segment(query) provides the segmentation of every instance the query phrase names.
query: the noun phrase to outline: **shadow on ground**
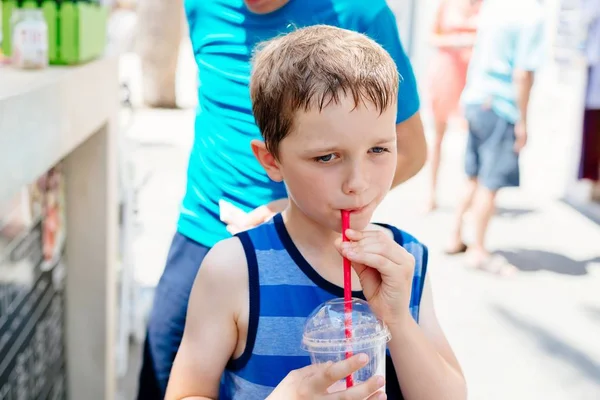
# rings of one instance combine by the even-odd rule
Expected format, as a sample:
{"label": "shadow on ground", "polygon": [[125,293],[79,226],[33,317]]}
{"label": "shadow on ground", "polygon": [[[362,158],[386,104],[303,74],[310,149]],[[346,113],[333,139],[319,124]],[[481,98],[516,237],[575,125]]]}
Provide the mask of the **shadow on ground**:
{"label": "shadow on ground", "polygon": [[576,260],[561,254],[542,250],[520,249],[498,250],[494,253],[502,256],[521,271],[525,272],[548,271],[554,272],[560,274],[578,276],[587,274],[590,264],[595,263],[600,263],[600,256],[591,259],[583,260]]}
{"label": "shadow on ground", "polygon": [[589,357],[585,351],[576,348],[565,342],[555,335],[549,330],[536,324],[526,317],[517,314],[499,305],[492,305],[492,310],[500,317],[512,327],[529,336],[535,344],[543,351],[560,362],[568,365],[576,370],[587,379],[597,384],[600,384],[600,364],[595,360]]}
{"label": "shadow on ground", "polygon": [[[537,212],[533,209],[523,208],[511,208],[497,207],[495,212],[495,216],[498,217],[512,219],[519,218]],[[446,214],[453,214],[456,212],[456,208],[454,206],[446,205],[441,205],[434,211]]]}
{"label": "shadow on ground", "polygon": [[600,307],[598,306],[590,305],[586,305],[583,310],[584,314],[592,320],[600,323]]}
{"label": "shadow on ground", "polygon": [[510,208],[496,207],[496,216],[503,218],[518,218],[535,212],[537,211],[533,209],[519,208]]}
{"label": "shadow on ground", "polygon": [[563,202],[582,214],[596,224],[600,225],[600,215],[597,210],[599,205],[593,203],[587,204],[576,204],[567,200],[563,200]]}

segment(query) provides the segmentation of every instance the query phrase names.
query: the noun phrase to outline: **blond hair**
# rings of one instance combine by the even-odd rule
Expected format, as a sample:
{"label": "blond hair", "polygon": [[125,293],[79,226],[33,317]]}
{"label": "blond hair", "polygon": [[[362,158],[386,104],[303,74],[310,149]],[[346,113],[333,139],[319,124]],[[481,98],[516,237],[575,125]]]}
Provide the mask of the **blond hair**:
{"label": "blond hair", "polygon": [[393,59],[379,44],[362,34],[335,27],[323,25],[316,25],[300,29],[261,44],[254,57],[250,86],[253,114],[269,151],[277,158],[280,142],[293,130],[294,114],[299,110],[308,111],[316,107],[320,111],[333,102],[337,104],[343,96],[350,96],[357,107],[362,103],[372,103],[380,114],[397,102],[399,75]]}

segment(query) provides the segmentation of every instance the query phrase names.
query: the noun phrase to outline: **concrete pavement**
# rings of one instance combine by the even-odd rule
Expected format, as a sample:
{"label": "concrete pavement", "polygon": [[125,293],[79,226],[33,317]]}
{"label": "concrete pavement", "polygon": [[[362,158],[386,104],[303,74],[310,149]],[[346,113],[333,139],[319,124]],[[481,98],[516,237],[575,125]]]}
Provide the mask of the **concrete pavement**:
{"label": "concrete pavement", "polygon": [[[376,214],[376,220],[395,224],[413,234],[430,247],[430,276],[434,286],[437,311],[441,322],[463,366],[469,383],[470,399],[481,400],[510,399],[521,400],[600,400],[600,227],[561,202],[540,200],[536,193],[526,190],[507,190],[499,196],[499,215],[493,219],[489,237],[490,247],[502,253],[520,269],[516,276],[506,279],[464,268],[463,256],[446,257],[441,251],[448,237],[453,210],[462,180],[462,153],[464,134],[452,131],[445,142],[440,181],[440,210],[428,215],[422,213],[426,197],[428,169],[424,170],[415,178],[391,193]],[[139,282],[150,287],[157,282],[175,226],[177,207],[183,192],[188,151],[191,144],[193,113],[189,111],[141,111],[130,135],[141,142],[134,154],[134,161],[141,171],[151,171],[150,179],[140,193],[139,230],[135,241],[136,275]],[[131,372],[122,383],[122,399],[132,399],[138,365],[135,357],[130,364]]]}

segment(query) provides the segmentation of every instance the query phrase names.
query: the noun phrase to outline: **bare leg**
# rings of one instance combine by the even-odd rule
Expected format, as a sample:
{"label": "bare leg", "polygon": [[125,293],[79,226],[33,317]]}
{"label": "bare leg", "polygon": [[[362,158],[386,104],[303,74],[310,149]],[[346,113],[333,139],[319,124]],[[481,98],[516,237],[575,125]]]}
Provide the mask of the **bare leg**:
{"label": "bare leg", "polygon": [[478,191],[473,205],[475,228],[475,241],[473,245],[469,247],[470,258],[475,265],[479,264],[490,256],[485,247],[485,239],[489,222],[495,211],[495,201],[497,191],[493,191],[483,187],[480,187]]}
{"label": "bare leg", "polygon": [[446,251],[449,253],[454,253],[463,246],[462,235],[463,218],[465,214],[471,206],[478,187],[478,182],[476,178],[469,178],[462,198],[456,211],[453,230],[450,243]]}
{"label": "bare leg", "polygon": [[430,197],[427,208],[427,211],[432,211],[437,208],[436,195],[438,173],[440,164],[442,144],[447,125],[446,121],[435,120],[435,137],[433,145],[431,148],[430,153],[431,178]]}
{"label": "bare leg", "polygon": [[[600,180],[599,180],[595,182],[594,183],[592,189],[592,200],[596,202],[600,202]],[[598,166],[599,170],[599,175],[600,173],[600,165]]]}
{"label": "bare leg", "polygon": [[600,181],[594,184],[592,188],[592,192],[591,197],[592,201],[599,203],[600,203]]}

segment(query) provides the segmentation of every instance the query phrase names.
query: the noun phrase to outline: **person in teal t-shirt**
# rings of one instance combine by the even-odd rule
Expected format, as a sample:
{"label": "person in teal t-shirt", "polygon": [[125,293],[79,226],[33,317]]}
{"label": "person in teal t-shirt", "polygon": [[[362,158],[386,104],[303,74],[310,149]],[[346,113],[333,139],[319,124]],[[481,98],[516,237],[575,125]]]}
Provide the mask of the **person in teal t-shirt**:
{"label": "person in teal t-shirt", "polygon": [[[501,275],[509,275],[515,272],[515,267],[499,254],[491,254],[484,244],[489,224],[494,213],[497,194],[503,188],[520,186],[519,156],[527,142],[528,106],[536,72],[542,65],[545,53],[544,12],[541,0],[484,0],[480,16],[480,24],[468,72],[466,85],[461,98],[469,128],[465,154],[465,172],[468,178],[462,198],[457,209],[447,253],[453,254],[467,251],[468,266]],[[469,209],[473,210],[474,240],[467,246],[463,241],[463,218]]]}
{"label": "person in teal t-shirt", "polygon": [[259,43],[298,28],[319,24],[331,25],[363,33],[375,40],[392,55],[401,76],[397,110],[398,162],[393,184],[397,185],[415,175],[423,166],[426,156],[426,145],[419,113],[419,100],[415,78],[409,60],[402,47],[394,15],[384,0],[365,1],[361,0],[185,0],[185,8],[192,45],[199,72],[198,107],[195,123],[195,138],[188,165],[187,186],[175,235],[169,253],[165,269],[156,290],[145,346],[138,399],[162,398],[183,331],[188,300],[194,278],[207,251],[217,242],[238,231],[248,229],[264,221],[285,208],[287,195],[284,183],[271,181],[252,154],[250,141],[261,137],[252,113],[249,91],[250,63],[254,48]]}

